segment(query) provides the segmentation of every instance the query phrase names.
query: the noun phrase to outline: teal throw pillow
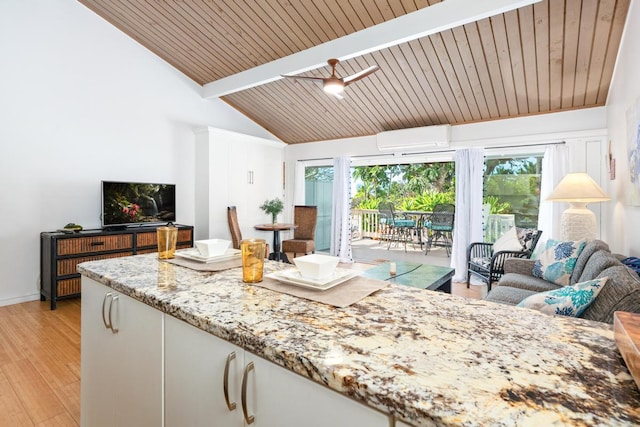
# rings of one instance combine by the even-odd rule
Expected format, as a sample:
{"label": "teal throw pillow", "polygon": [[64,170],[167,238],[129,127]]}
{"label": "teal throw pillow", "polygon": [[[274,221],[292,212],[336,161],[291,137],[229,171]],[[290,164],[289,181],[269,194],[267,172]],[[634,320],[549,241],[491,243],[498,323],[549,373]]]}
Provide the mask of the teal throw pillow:
{"label": "teal throw pillow", "polygon": [[547,280],[561,286],[569,285],[571,275],[573,271],[578,257],[586,245],[586,241],[584,239],[577,241],[557,241],[550,238],[546,243],[546,248],[543,252],[539,254],[532,271],[533,276]]}
{"label": "teal throw pillow", "polygon": [[604,277],[583,282],[570,286],[566,286],[555,290],[537,293],[521,301],[517,306],[537,310],[549,314],[568,316],[575,317],[579,317],[584,311],[596,298],[609,277]]}

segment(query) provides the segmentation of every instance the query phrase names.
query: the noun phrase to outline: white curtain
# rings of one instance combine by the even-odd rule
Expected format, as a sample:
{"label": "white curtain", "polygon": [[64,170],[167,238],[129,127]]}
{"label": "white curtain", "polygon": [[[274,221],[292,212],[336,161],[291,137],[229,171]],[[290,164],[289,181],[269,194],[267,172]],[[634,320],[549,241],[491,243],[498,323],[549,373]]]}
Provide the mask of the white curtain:
{"label": "white curtain", "polygon": [[351,184],[350,161],[350,157],[340,157],[334,159],[334,170],[332,211],[331,230],[330,255],[339,257],[341,262],[352,263],[350,215]]}
{"label": "white curtain", "polygon": [[559,229],[561,214],[563,210],[566,206],[562,203],[550,202],[545,201],[555,187],[566,174],[568,161],[568,147],[564,144],[555,144],[546,148],[542,163],[542,170],[539,213],[538,218],[538,227],[543,233],[537,247],[545,247],[542,243],[551,238],[559,238]]}
{"label": "white curtain", "polygon": [[482,223],[483,211],[482,207],[484,155],[484,149],[465,149],[456,151],[455,158],[456,192],[456,204],[451,266],[456,271],[452,281],[465,282],[467,273],[466,252],[470,243],[482,241]]}
{"label": "white curtain", "polygon": [[304,162],[297,161],[295,166],[294,185],[294,205],[305,205],[305,187],[306,183],[305,178],[305,166]]}

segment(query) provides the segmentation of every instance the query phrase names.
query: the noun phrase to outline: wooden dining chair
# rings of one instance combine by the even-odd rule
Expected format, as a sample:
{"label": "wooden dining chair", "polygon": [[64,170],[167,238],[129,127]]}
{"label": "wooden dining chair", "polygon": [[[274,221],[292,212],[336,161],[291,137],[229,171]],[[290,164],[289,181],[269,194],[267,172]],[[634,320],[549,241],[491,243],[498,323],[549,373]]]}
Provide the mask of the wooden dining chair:
{"label": "wooden dining chair", "polygon": [[315,232],[317,221],[317,206],[303,206],[299,205],[294,207],[294,222],[297,227],[294,231],[293,239],[282,240],[282,251],[286,253],[293,253],[294,259],[299,253],[304,255],[315,252]]}
{"label": "wooden dining chair", "polygon": [[227,211],[227,216],[230,234],[231,234],[232,244],[233,248],[240,249],[240,243],[242,240],[242,234],[239,225],[237,215],[236,206],[228,206]]}
{"label": "wooden dining chair", "polygon": [[[232,243],[232,247],[236,249],[240,249],[240,244],[242,240],[242,235],[238,220],[236,206],[228,206],[227,211],[227,215],[229,230],[231,235]],[[265,259],[269,254],[269,245],[267,242],[265,253]]]}

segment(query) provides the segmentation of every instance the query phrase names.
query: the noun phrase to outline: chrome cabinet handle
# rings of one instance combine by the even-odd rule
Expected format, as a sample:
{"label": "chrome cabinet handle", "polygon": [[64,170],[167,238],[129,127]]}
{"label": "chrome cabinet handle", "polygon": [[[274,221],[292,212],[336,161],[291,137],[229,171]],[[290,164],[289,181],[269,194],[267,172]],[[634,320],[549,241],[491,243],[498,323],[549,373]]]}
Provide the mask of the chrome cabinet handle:
{"label": "chrome cabinet handle", "polygon": [[231,352],[227,357],[225,365],[224,374],[223,384],[224,398],[229,411],[233,411],[237,408],[236,402],[230,402],[229,397],[228,384],[229,386],[229,368],[231,361],[236,358],[235,352]]}
{"label": "chrome cabinet handle", "polygon": [[102,308],[102,318],[105,328],[110,329],[111,329],[111,327],[110,323],[108,323],[105,317],[105,307],[107,298],[111,299],[112,298],[112,294],[113,293],[110,292],[106,293],[103,299]]}
{"label": "chrome cabinet handle", "polygon": [[119,299],[120,298],[116,295],[117,296],[113,296],[111,303],[109,306],[109,313],[108,318],[110,326],[110,330],[111,329],[113,334],[114,334],[118,333],[119,329],[114,327],[112,320],[112,310],[113,306]]}
{"label": "chrome cabinet handle", "polygon": [[254,370],[254,366],[253,362],[249,362],[251,363],[247,364],[244,370],[242,384],[242,388],[241,397],[243,413],[246,424],[250,424],[254,423],[255,419],[254,415],[248,415],[247,400],[247,389],[248,375],[250,371]]}

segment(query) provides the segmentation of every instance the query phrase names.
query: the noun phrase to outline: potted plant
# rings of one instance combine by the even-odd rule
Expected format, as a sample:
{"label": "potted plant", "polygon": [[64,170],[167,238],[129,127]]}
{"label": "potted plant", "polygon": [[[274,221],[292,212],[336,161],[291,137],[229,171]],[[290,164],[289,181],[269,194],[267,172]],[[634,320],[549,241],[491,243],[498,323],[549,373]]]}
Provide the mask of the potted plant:
{"label": "potted plant", "polygon": [[267,200],[259,207],[266,212],[272,215],[272,222],[275,224],[277,221],[277,215],[281,213],[284,207],[283,202],[278,198],[276,198],[271,200]]}

